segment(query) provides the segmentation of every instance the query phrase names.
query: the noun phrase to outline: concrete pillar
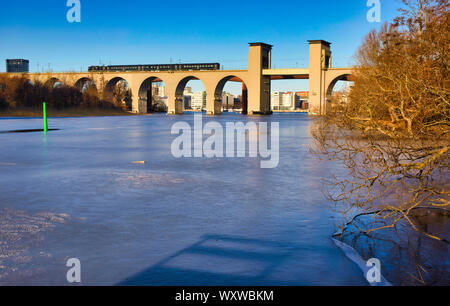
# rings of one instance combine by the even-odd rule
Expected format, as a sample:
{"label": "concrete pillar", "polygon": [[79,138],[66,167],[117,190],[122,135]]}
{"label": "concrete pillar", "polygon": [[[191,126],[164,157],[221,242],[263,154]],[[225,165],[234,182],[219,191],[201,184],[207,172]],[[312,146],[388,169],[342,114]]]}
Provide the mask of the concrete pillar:
{"label": "concrete pillar", "polygon": [[203,80],[207,95],[206,96],[206,111],[207,115],[218,115],[222,114],[222,91],[216,91],[218,84],[211,82],[212,83],[207,83]]}
{"label": "concrete pillar", "polygon": [[263,69],[271,69],[271,52],[272,46],[264,43],[250,43],[248,70],[249,76],[247,84],[249,90],[248,99],[248,114],[252,115],[255,114],[271,114],[270,106],[271,86],[271,81],[270,77],[265,77],[262,73]]}
{"label": "concrete pillar", "polygon": [[127,81],[132,94],[132,112],[141,114],[145,114],[147,112],[146,101],[139,98],[139,88],[140,86],[136,84],[130,83],[130,81]]}
{"label": "concrete pillar", "polygon": [[173,115],[177,114],[176,113],[176,111],[175,104],[176,106],[175,99],[175,95],[170,93],[167,94],[168,98],[168,114]]}
{"label": "concrete pillar", "polygon": [[244,82],[242,82],[242,94],[241,98],[242,110],[242,114],[247,115],[248,113],[248,90]]}
{"label": "concrete pillar", "polygon": [[132,111],[133,113],[144,114],[146,113],[147,109],[146,101],[145,101],[136,96],[133,91],[132,104]]}
{"label": "concrete pillar", "polygon": [[183,97],[183,93],[181,93],[181,96],[177,99],[176,89],[179,84],[180,80],[178,79],[166,77],[167,78],[163,78],[166,88],[166,92],[168,99],[168,114],[171,115],[178,115],[183,114],[183,102],[184,104]]}
{"label": "concrete pillar", "polygon": [[211,94],[207,91],[207,96],[206,98],[207,102],[206,113],[209,115],[220,115],[222,112],[222,100],[221,95],[219,98],[219,95]]}
{"label": "concrete pillar", "polygon": [[148,86],[147,91],[147,113],[152,113],[153,111],[153,97],[152,93],[153,89],[152,87],[152,83],[151,82]]}
{"label": "concrete pillar", "polygon": [[174,94],[168,94],[168,114],[171,115],[179,115],[183,114],[183,103],[184,103],[183,99],[183,95],[179,96],[178,96]]}
{"label": "concrete pillar", "polygon": [[309,40],[310,47],[309,72],[309,113],[313,115],[326,115],[326,103],[325,74],[325,70],[331,67],[331,54],[330,43],[322,40]]}

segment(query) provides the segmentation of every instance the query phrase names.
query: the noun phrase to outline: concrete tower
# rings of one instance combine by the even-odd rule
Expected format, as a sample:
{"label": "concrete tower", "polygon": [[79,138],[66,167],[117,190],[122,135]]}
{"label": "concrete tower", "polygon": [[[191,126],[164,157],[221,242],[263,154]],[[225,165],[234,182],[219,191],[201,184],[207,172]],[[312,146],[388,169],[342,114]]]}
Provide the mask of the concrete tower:
{"label": "concrete tower", "polygon": [[271,88],[271,81],[269,76],[263,76],[263,69],[271,69],[271,55],[272,45],[261,43],[250,43],[248,62],[248,70],[249,76],[247,84],[249,90],[248,99],[248,115],[257,114],[270,114],[271,110],[270,106]]}
{"label": "concrete tower", "polygon": [[309,92],[310,114],[325,114],[326,110],[326,89],[325,70],[331,68],[331,63],[332,55],[330,47],[331,43],[323,40],[309,40],[310,47],[309,70]]}

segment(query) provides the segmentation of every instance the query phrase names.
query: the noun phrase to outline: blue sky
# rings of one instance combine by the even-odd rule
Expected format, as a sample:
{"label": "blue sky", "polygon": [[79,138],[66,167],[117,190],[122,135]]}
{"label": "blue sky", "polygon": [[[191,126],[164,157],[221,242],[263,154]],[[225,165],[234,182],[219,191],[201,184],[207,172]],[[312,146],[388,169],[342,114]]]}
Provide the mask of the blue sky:
{"label": "blue sky", "polygon": [[[308,67],[308,39],[322,39],[332,42],[334,67],[351,65],[353,56],[362,39],[371,29],[380,27],[380,23],[367,22],[367,0],[317,0],[313,1],[297,0],[268,1],[264,0],[225,0],[157,1],[81,0],[81,23],[68,23],[66,19],[68,8],[65,0],[27,1],[12,1],[4,0],[0,13],[0,71],[5,71],[5,58],[25,58],[30,60],[30,70],[34,71],[51,68],[55,71],[86,70],[88,66],[99,64],[151,64],[177,62],[219,62],[227,69],[246,69],[249,42],[265,42],[273,45],[273,68]],[[396,10],[400,5],[400,0],[381,0],[381,22],[390,20],[398,14]],[[274,90],[306,90],[308,84],[303,81],[274,82]]]}

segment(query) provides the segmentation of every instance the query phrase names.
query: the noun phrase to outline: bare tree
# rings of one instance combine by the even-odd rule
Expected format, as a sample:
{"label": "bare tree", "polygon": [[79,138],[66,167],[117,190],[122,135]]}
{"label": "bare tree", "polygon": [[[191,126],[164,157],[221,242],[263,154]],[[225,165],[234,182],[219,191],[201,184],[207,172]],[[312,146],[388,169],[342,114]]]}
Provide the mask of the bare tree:
{"label": "bare tree", "polygon": [[117,83],[113,90],[113,101],[115,106],[118,107],[122,108],[126,106],[127,102],[131,97],[130,96],[130,92],[125,81],[122,80],[118,82]]}
{"label": "bare tree", "polygon": [[449,76],[449,0],[403,0],[406,8],[401,10],[401,15],[390,24],[385,24],[379,32],[373,31],[368,34],[356,55],[357,64],[355,85],[350,92],[348,101],[336,100],[327,117],[317,121],[311,129],[316,142],[314,151],[334,160],[340,160],[349,172],[347,176],[335,176],[328,183],[327,195],[335,204],[335,208],[344,215],[342,230],[358,216],[363,215],[372,217],[374,222],[358,230],[367,234],[381,229],[395,227],[399,221],[406,221],[414,229],[433,239],[449,242],[436,234],[423,231],[413,219],[414,211],[421,208],[447,210],[449,203]]}

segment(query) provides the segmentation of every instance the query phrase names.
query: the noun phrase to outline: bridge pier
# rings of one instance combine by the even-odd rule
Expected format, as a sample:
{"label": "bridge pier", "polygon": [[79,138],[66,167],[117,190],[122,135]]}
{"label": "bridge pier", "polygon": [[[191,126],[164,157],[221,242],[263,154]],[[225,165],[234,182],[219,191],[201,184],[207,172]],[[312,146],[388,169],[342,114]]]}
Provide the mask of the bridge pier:
{"label": "bridge pier", "polygon": [[246,85],[244,84],[246,83],[242,83],[242,98],[241,96],[242,113],[243,115],[247,115],[248,113],[248,90]]}
{"label": "bridge pier", "polygon": [[147,88],[147,113],[152,113],[153,111],[153,87],[151,83]]}
{"label": "bridge pier", "polygon": [[183,95],[169,94],[168,95],[168,114],[171,115],[182,115],[183,113],[183,107],[184,99]]}
{"label": "bridge pier", "polygon": [[247,81],[248,91],[248,106],[247,110],[249,115],[256,115],[260,114],[265,115],[271,113],[270,105],[271,93],[271,78],[263,75],[263,69],[271,69],[271,51],[273,46],[263,43],[250,43],[248,68],[249,76]]}
{"label": "bridge pier", "polygon": [[[207,115],[221,115],[222,113],[222,97],[221,95],[209,94],[207,90],[207,96],[206,98],[207,102],[207,106],[206,111]],[[214,93],[213,89],[212,92],[210,89],[210,92]]]}
{"label": "bridge pier", "polygon": [[139,114],[143,114],[147,113],[147,102],[139,96],[140,85],[136,82],[132,82],[128,80],[128,82],[127,80],[128,86],[132,93],[132,112],[135,113]]}
{"label": "bridge pier", "polygon": [[310,107],[308,112],[312,115],[325,115],[327,106],[326,99],[327,84],[325,78],[326,70],[331,68],[331,54],[330,43],[322,40],[310,40],[309,43],[310,47],[309,80],[309,101]]}

